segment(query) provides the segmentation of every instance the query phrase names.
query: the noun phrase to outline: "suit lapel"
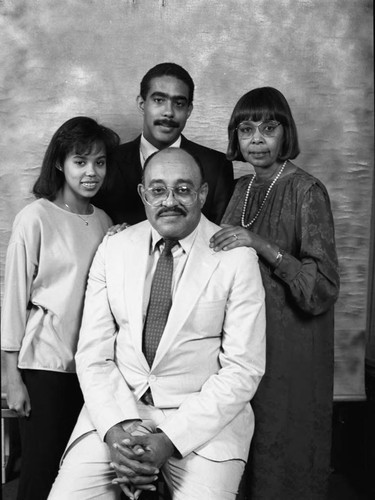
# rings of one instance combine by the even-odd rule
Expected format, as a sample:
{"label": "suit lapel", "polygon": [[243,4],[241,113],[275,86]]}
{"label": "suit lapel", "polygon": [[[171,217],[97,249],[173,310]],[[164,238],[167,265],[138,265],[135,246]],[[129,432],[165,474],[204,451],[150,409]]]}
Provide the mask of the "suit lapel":
{"label": "suit lapel", "polygon": [[125,300],[128,305],[129,325],[134,345],[140,361],[146,370],[148,368],[148,364],[142,352],[143,311],[143,307],[144,289],[147,265],[149,257],[150,234],[150,228],[149,224],[145,222],[142,231],[137,232],[133,237],[127,257],[129,265],[125,269],[124,278]]}
{"label": "suit lapel", "polygon": [[192,144],[185,136],[181,134],[181,148],[182,148],[190,152],[191,148],[191,144]]}
{"label": "suit lapel", "polygon": [[[183,326],[199,299],[219,262],[218,256],[208,245],[209,238],[213,233],[208,234],[205,230],[206,220],[204,220],[198,231],[196,238],[189,255],[176,293],[164,332],[159,344],[153,364],[153,368],[157,365],[168,351],[176,336]],[[199,266],[199,272],[197,272],[197,266]]]}
{"label": "suit lapel", "polygon": [[124,155],[120,160],[120,173],[124,181],[125,185],[136,186],[141,182],[142,174],[142,168],[140,160],[140,144],[141,136],[139,136],[128,145]]}

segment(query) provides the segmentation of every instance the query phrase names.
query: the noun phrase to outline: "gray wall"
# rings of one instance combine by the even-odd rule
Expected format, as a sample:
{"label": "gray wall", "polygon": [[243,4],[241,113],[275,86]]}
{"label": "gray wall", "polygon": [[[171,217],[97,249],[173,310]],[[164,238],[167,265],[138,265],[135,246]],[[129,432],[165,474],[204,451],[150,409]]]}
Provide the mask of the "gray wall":
{"label": "gray wall", "polygon": [[[373,170],[373,129],[372,2],[367,0],[95,0],[69,0],[62,2],[51,0],[10,0],[0,2],[0,90],[1,94],[0,133],[1,152],[0,179],[1,283],[3,279],[4,257],[13,218],[21,208],[32,200],[30,189],[37,175],[43,154],[52,134],[63,121],[78,114],[93,116],[116,130],[124,141],[134,138],[140,130],[141,120],[135,105],[140,79],[150,67],[168,59],[182,65],[191,73],[196,84],[195,108],[185,131],[189,138],[222,151],[226,149],[226,126],[234,104],[242,94],[254,87],[268,85],[276,87],[285,94],[294,113],[299,132],[302,152],[296,163],[322,180],[330,192],[335,220],[342,281],[342,290],[336,309],[336,366],[335,393],[337,398],[361,398],[363,394],[363,366],[369,258],[370,217]],[[247,164],[236,164],[236,177],[248,170]]]}

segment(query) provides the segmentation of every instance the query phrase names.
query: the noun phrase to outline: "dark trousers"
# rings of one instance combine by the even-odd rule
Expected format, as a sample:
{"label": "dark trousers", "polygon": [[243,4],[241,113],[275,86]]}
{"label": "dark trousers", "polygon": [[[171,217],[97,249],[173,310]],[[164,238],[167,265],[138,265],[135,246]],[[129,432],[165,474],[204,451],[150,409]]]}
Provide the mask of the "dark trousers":
{"label": "dark trousers", "polygon": [[21,419],[20,423],[22,450],[21,470],[17,500],[46,500],[58,471],[60,460],[83,404],[83,398],[76,375],[42,370],[23,370],[23,378],[29,393],[31,404],[31,412],[30,417]]}

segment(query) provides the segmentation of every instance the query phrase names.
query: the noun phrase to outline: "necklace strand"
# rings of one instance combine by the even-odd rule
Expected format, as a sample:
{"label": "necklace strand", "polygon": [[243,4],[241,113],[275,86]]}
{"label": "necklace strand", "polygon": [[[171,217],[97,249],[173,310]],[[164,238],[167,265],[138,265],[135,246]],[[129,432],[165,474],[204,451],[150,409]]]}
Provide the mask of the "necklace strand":
{"label": "necklace strand", "polygon": [[86,226],[90,225],[89,224],[88,220],[84,219],[81,215],[74,212],[73,211],[67,203],[64,203],[64,205],[68,208],[70,212],[78,217],[83,221],[84,221]]}
{"label": "necklace strand", "polygon": [[256,177],[256,174],[254,174],[248,185],[246,193],[243,207],[241,217],[241,225],[245,228],[249,228],[256,221],[260,214],[266,202],[273,187],[281,175],[286,165],[288,160],[286,160],[281,167],[278,172],[275,178],[272,182],[268,188],[265,196],[260,206],[255,215],[251,220],[251,221],[246,224],[245,221],[245,216],[247,208],[250,192],[252,185]]}

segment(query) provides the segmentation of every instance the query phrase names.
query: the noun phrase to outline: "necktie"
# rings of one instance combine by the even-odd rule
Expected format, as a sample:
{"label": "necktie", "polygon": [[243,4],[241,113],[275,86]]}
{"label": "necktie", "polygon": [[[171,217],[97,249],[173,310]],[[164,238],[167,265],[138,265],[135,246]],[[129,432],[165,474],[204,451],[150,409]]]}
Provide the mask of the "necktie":
{"label": "necktie", "polygon": [[152,366],[156,351],[167,321],[169,312],[172,302],[171,290],[173,271],[173,258],[171,250],[178,242],[175,240],[166,240],[164,248],[160,256],[156,266],[154,276],[152,281],[150,297],[143,333],[143,351],[150,367]]}

